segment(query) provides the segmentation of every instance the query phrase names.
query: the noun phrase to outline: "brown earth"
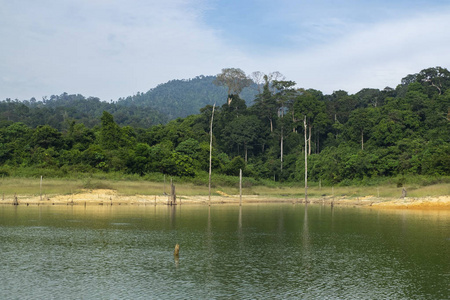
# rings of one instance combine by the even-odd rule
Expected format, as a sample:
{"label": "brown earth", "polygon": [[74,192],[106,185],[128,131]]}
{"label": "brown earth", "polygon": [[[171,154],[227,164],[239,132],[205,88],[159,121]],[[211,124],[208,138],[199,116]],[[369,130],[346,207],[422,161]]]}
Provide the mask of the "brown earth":
{"label": "brown earth", "polygon": [[450,210],[450,196],[438,196],[440,197],[435,197],[413,198],[406,197],[403,199],[397,199],[383,202],[375,203],[371,206],[378,208],[388,208],[411,209],[441,209]]}
{"label": "brown earth", "polygon": [[[164,205],[168,204],[168,195],[120,195],[115,190],[101,189],[85,190],[79,193],[67,195],[51,195],[44,197],[37,196],[23,197],[18,197],[18,204],[21,205]],[[407,197],[400,199],[382,199],[371,196],[354,199],[325,197],[319,198],[309,198],[310,203],[328,205],[359,206],[383,209],[429,209],[450,210],[450,196],[415,198]],[[303,203],[305,198],[273,197],[254,195],[242,195],[242,204],[257,203]],[[216,191],[217,195],[211,196],[211,204],[240,204],[240,199],[239,195],[228,195],[220,191]],[[209,196],[177,196],[177,204],[209,204]],[[2,204],[12,204],[15,199],[5,199],[0,202]]]}

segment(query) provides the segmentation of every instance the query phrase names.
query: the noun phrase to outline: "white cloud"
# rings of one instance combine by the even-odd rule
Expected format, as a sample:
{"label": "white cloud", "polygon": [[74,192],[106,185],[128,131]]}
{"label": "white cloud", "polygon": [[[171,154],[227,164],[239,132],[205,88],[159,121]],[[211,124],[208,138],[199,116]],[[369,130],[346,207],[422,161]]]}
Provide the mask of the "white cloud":
{"label": "white cloud", "polygon": [[[202,17],[211,2],[207,0],[138,0],[126,1],[114,0],[12,1],[0,0],[0,71],[0,101],[6,97],[23,99],[36,98],[67,92],[100,97],[103,101],[131,95],[139,91],[144,92],[160,83],[173,79],[191,78],[198,75],[217,74],[224,67],[240,67],[248,73],[258,70],[265,72],[279,71],[302,87],[319,89],[326,93],[341,89],[354,93],[365,87],[382,88],[400,83],[401,78],[424,68],[436,66],[450,67],[450,31],[450,10],[430,10],[422,15],[400,16],[397,21],[373,20],[369,23],[350,21],[345,17],[327,18],[326,14],[316,22],[314,18],[299,21],[300,25],[293,24],[285,34],[290,37],[289,49],[268,46],[267,51],[243,50],[253,48],[234,44],[229,40],[222,40],[223,34],[216,29],[209,28]],[[312,31],[316,36],[294,30],[306,30],[309,26],[317,27]],[[274,22],[286,16],[273,16]],[[308,48],[301,44],[305,40],[309,41]],[[330,32],[330,24],[339,27]],[[297,19],[294,13],[289,20]],[[309,12],[299,9],[304,15]]]}
{"label": "white cloud", "polygon": [[6,12],[2,14],[4,29],[0,31],[0,37],[4,42],[0,48],[3,54],[0,63],[4,74],[0,79],[1,97],[7,97],[24,99],[65,92],[72,93],[81,93],[87,96],[98,96],[103,100],[116,99],[121,96],[127,96],[139,91],[145,91],[159,83],[176,78],[187,78],[202,74],[214,74],[218,72],[216,64],[227,65],[243,56],[238,51],[229,48],[215,37],[214,32],[199,25],[198,14],[191,1],[168,1],[79,1],[49,2],[46,6],[30,1],[23,11],[23,3],[9,4]]}
{"label": "white cloud", "polygon": [[296,80],[299,86],[315,88],[327,93],[340,89],[354,93],[366,87],[381,88],[388,86],[395,87],[403,77],[411,73],[416,73],[425,68],[437,66],[450,67],[450,57],[447,50],[450,46],[450,32],[445,28],[450,28],[450,15],[449,11],[425,15],[421,15],[411,18],[377,24],[348,34],[330,44],[323,45],[298,53],[287,53],[284,57],[273,62],[286,76]]}

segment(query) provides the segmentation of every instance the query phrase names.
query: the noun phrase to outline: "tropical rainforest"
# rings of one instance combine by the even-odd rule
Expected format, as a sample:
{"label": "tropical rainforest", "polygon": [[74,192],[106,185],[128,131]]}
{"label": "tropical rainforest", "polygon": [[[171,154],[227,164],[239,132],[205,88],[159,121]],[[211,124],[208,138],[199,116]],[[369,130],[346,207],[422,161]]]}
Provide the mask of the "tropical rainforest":
{"label": "tropical rainforest", "polygon": [[237,177],[241,168],[244,176],[255,181],[298,182],[304,180],[305,152],[307,156],[309,180],[326,184],[369,184],[380,179],[422,175],[435,178],[450,177],[450,73],[446,68],[434,67],[406,76],[396,88],[387,87],[382,90],[366,88],[353,95],[341,90],[325,95],[319,90],[297,88],[295,82],[287,80],[278,73],[265,74],[254,72],[252,77],[238,77],[244,73],[238,69],[225,69],[216,76],[201,76],[188,80],[174,80],[146,92],[119,99],[115,102],[103,102],[96,98],[64,94],[41,99],[17,100],[6,99],[0,102],[0,173],[4,176],[84,176],[95,173],[145,177],[157,173],[193,180],[206,177],[209,171],[210,131],[212,127],[212,173]]}

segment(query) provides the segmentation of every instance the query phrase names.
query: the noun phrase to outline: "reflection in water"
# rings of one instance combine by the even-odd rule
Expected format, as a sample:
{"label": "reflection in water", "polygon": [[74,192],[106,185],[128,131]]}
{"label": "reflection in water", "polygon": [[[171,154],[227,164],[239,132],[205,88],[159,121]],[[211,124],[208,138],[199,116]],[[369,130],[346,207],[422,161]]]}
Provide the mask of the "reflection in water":
{"label": "reflection in water", "polygon": [[175,267],[178,268],[179,264],[179,253],[180,247],[178,243],[175,245],[174,254]]}
{"label": "reflection in water", "polygon": [[205,283],[209,285],[209,284],[213,284],[214,280],[215,280],[214,275],[214,251],[213,236],[211,220],[211,206],[208,206],[208,214],[206,230],[206,237],[205,235],[206,241],[205,247],[206,255],[206,262],[205,279]]}
{"label": "reflection in water", "polygon": [[[183,206],[183,215],[179,208],[133,206],[91,207],[57,207],[53,206],[27,207],[0,206],[0,252],[2,256],[0,267],[0,299],[71,298],[177,299],[181,298],[204,299],[252,298],[367,299],[449,299],[448,278],[450,267],[450,214],[427,212],[383,212],[366,209],[334,207],[332,211],[326,206],[285,205],[207,206]],[[176,243],[180,243],[182,260],[171,258]]]}
{"label": "reflection in water", "polygon": [[308,225],[308,205],[304,205],[304,216],[302,232],[302,254],[304,269],[304,273],[305,272],[307,277],[309,277],[311,268],[311,263],[312,259],[310,243],[310,235]]}
{"label": "reflection in water", "polygon": [[169,211],[170,221],[171,229],[175,229],[176,227],[176,206],[174,205],[169,205],[171,206],[167,206]]}
{"label": "reflection in water", "polygon": [[242,233],[242,206],[239,207],[239,212],[238,225],[239,233]]}
{"label": "reflection in water", "polygon": [[208,214],[207,229],[207,235],[210,239],[211,235],[211,208],[209,205],[208,210]]}
{"label": "reflection in water", "polygon": [[279,211],[278,222],[278,226],[277,230],[279,235],[279,237],[283,236],[284,232],[284,214],[282,210]]}
{"label": "reflection in water", "polygon": [[309,254],[309,249],[310,239],[308,225],[308,206],[306,205],[304,209],[304,218],[302,232],[302,243],[305,254]]}
{"label": "reflection in water", "polygon": [[245,252],[245,235],[243,230],[242,219],[242,206],[239,206],[238,226],[237,234],[238,242],[238,247],[236,251],[239,253]]}
{"label": "reflection in water", "polygon": [[179,266],[179,254],[176,248],[177,248],[178,244],[178,234],[176,220],[177,206],[175,205],[169,205],[171,206],[167,206],[169,211],[170,225],[171,231],[172,229],[175,233],[175,239],[173,240],[175,249],[174,252],[174,257],[175,267],[178,268]]}

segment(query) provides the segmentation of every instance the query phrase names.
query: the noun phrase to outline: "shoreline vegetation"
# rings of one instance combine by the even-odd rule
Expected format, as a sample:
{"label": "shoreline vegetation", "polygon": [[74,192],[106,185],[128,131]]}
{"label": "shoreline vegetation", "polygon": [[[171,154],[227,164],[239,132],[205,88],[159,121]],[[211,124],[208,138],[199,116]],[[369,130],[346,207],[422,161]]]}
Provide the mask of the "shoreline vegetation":
{"label": "shoreline vegetation", "polygon": [[[170,104],[175,91],[171,89],[159,94],[166,107],[173,113],[175,105],[188,114],[184,106],[191,106],[187,94],[199,99],[206,96],[208,103],[195,114],[180,116],[166,122],[151,112],[152,102],[147,93],[110,103],[102,103],[96,98],[65,94],[37,100],[23,101],[8,99],[0,102],[0,199],[17,203],[43,197],[55,201],[59,196],[86,194],[100,189],[113,191],[113,195],[97,193],[97,198],[118,201],[119,197],[135,197],[134,202],[158,200],[158,196],[169,194],[169,180],[175,180],[177,198],[190,203],[204,202],[201,197],[208,195],[208,183],[212,183],[213,203],[231,203],[239,194],[239,178],[242,173],[244,202],[266,202],[270,201],[301,202],[306,198],[313,202],[372,204],[396,201],[396,205],[408,206],[412,203],[435,202],[426,200],[450,195],[450,71],[441,67],[432,67],[404,77],[396,88],[374,89],[365,88],[353,95],[340,89],[328,95],[318,90],[302,88],[278,73],[254,73],[255,83],[239,68],[225,68],[215,78],[214,83],[225,86],[229,93],[219,97],[222,101],[213,101],[209,93],[213,78],[205,85],[192,86],[188,82],[179,89],[182,101]],[[256,95],[248,103],[239,96],[247,84],[253,84]]]}
{"label": "shoreline vegetation", "polygon": [[[9,205],[82,205],[86,206],[99,205],[167,205],[169,201],[170,183],[141,181],[86,180],[48,179],[41,185],[40,180],[27,178],[4,178],[0,183],[0,204]],[[308,187],[308,203],[332,206],[348,206],[393,209],[427,209],[450,210],[450,185],[446,183],[440,183],[424,186],[406,185],[401,187],[394,184],[364,187],[365,186]],[[304,188],[288,186],[269,187],[265,186],[250,186],[242,189],[242,204],[296,203],[304,205]],[[209,205],[208,186],[196,185],[190,183],[176,183],[177,205],[195,204],[200,205]],[[211,205],[227,204],[234,205],[239,205],[240,201],[239,189],[234,187],[216,187],[212,189],[211,200]],[[401,196],[405,189],[407,193],[406,197]]]}

